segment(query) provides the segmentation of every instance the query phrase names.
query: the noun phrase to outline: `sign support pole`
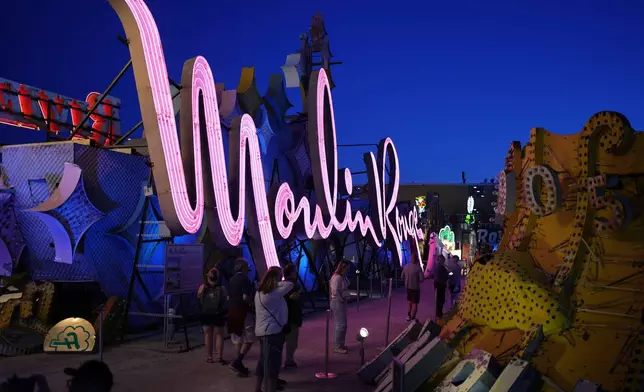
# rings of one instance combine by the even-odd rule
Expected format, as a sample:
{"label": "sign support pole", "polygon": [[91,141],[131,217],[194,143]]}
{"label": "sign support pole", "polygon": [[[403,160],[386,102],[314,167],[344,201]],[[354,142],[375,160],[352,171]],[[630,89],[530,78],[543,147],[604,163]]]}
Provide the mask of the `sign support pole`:
{"label": "sign support pole", "polygon": [[385,346],[386,347],[387,347],[389,343],[389,339],[390,319],[391,315],[392,293],[392,280],[390,277],[389,281],[388,300],[387,325],[386,323]]}
{"label": "sign support pole", "polygon": [[99,314],[99,361],[103,363],[103,326],[104,308],[105,307],[101,306]]}
{"label": "sign support pole", "polygon": [[67,140],[71,140],[82,128],[85,123],[90,117],[93,113],[96,108],[101,104],[103,100],[110,92],[116,85],[125,73],[132,65],[132,58],[128,62],[122,69],[119,73],[106,89],[99,97],[95,103],[88,111],[80,122],[71,133]]}

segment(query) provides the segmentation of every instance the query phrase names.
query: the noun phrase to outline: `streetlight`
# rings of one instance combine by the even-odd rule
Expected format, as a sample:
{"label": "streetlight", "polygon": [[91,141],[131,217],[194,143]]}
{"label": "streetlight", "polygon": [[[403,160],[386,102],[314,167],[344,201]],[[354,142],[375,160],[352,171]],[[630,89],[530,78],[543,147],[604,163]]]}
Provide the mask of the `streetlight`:
{"label": "streetlight", "polygon": [[365,362],[365,358],[364,343],[365,339],[369,336],[369,332],[366,328],[362,327],[357,335],[356,340],[360,342],[360,350],[361,366],[363,366]]}
{"label": "streetlight", "polygon": [[357,310],[359,313],[360,309],[360,271],[358,268],[356,271],[357,289]]}

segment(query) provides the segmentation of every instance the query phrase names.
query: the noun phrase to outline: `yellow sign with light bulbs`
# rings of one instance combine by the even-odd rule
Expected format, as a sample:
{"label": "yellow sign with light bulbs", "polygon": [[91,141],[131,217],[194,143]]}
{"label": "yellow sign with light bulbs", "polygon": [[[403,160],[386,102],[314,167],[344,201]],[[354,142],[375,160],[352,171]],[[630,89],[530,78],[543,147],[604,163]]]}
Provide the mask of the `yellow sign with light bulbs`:
{"label": "yellow sign with light bulbs", "polygon": [[549,389],[572,391],[580,380],[589,380],[610,391],[639,390],[644,384],[644,330],[642,322],[644,274],[644,217],[636,206],[644,204],[644,133],[635,132],[624,115],[613,112],[600,112],[590,118],[578,134],[558,135],[541,128],[531,129],[529,143],[522,147],[518,141],[512,143],[498,180],[497,214],[503,216],[504,236],[495,254],[481,257],[472,267],[455,312],[446,320],[442,336],[453,343],[464,357],[480,349],[504,367],[525,359],[542,375],[547,375]]}

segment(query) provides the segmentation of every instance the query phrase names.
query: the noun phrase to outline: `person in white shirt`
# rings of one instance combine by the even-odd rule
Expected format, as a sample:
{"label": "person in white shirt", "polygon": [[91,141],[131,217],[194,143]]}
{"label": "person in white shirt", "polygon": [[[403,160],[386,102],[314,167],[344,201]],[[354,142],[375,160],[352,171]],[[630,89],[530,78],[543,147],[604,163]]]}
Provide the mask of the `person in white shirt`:
{"label": "person in white shirt", "polygon": [[287,303],[284,298],[293,288],[293,282],[282,280],[282,270],[278,267],[271,267],[265,274],[260,282],[254,301],[256,313],[255,335],[260,339],[260,356],[256,370],[257,379],[256,392],[261,392],[264,384],[263,392],[274,392],[282,387],[279,379],[285,335],[289,331]]}
{"label": "person in white shirt", "polygon": [[421,284],[424,279],[424,273],[418,261],[416,253],[412,251],[411,256],[411,260],[403,269],[402,273],[407,291],[408,309],[408,316],[406,320],[408,322],[412,320],[417,320],[416,315],[417,317],[418,306],[420,299],[420,294]]}
{"label": "person in white shirt", "polygon": [[346,346],[347,318],[347,301],[349,297],[348,289],[349,283],[346,277],[350,267],[349,262],[344,259],[338,262],[334,273],[330,281],[330,306],[335,320],[334,343],[334,352],[340,354],[347,354],[348,350]]}

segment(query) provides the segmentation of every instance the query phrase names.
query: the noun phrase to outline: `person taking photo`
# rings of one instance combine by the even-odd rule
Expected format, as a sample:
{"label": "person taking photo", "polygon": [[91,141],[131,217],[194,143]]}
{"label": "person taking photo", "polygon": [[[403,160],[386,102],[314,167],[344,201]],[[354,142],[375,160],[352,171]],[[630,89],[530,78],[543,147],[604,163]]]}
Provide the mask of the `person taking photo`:
{"label": "person taking photo", "polygon": [[288,322],[288,308],[284,297],[290,293],[294,286],[290,281],[282,280],[282,270],[278,267],[271,267],[264,275],[260,283],[254,300],[256,313],[255,335],[260,339],[260,356],[256,370],[257,381],[255,392],[261,392],[263,387],[263,392],[274,392],[282,389],[284,382],[280,382],[279,375],[282,362],[283,347],[285,342],[285,336],[291,331]]}

